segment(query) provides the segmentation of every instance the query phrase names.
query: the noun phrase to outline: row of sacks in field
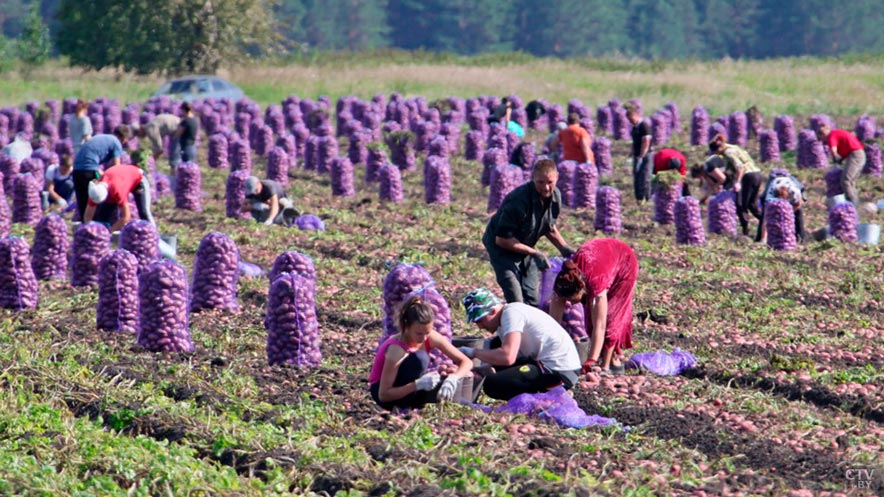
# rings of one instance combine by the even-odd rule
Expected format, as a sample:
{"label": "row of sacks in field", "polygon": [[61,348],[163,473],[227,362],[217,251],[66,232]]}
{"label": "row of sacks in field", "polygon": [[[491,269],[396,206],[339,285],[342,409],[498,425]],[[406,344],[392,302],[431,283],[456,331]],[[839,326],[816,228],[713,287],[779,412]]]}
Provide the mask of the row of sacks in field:
{"label": "row of sacks in field", "polygon": [[[224,233],[212,232],[203,237],[196,254],[190,285],[184,267],[174,261],[158,258],[156,251],[150,256],[149,246],[156,247],[156,236],[146,236],[152,226],[142,220],[127,224],[121,233],[120,248],[112,250],[110,234],[103,225],[94,222],[81,225],[74,233],[70,270],[72,286],[97,288],[96,327],[105,332],[136,333],[136,343],[151,352],[190,352],[195,348],[190,335],[189,314],[209,309],[240,310],[237,294],[238,278],[261,276],[264,272],[242,261],[236,243]],[[321,360],[319,325],[315,309],[315,270],[312,260],[306,255],[290,251],[278,255],[269,274],[271,283],[264,323],[267,330],[267,351],[269,364],[287,363],[303,366],[316,366]],[[59,216],[47,216],[37,233],[33,252],[24,238],[12,236],[0,238],[0,307],[19,311],[38,308],[39,279],[64,279],[67,271],[62,262],[67,242],[65,223]],[[44,245],[49,230],[55,242],[44,255]]]}

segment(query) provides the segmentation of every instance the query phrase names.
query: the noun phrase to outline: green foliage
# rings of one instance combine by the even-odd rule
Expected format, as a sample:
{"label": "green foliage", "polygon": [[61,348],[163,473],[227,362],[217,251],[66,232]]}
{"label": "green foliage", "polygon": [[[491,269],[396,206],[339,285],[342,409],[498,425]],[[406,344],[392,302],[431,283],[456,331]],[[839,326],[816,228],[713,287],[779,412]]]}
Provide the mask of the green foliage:
{"label": "green foliage", "polygon": [[23,68],[28,72],[35,67],[43,64],[48,60],[51,49],[51,41],[48,27],[44,22],[40,14],[39,8],[39,4],[35,3],[31,9],[26,19],[23,29],[21,37],[17,45],[17,55],[23,64]]}
{"label": "green foliage", "polygon": [[5,36],[0,35],[0,74],[7,72],[13,68],[15,64],[15,61],[13,45]]}
{"label": "green foliage", "polygon": [[141,74],[160,73],[172,74],[195,73],[214,73],[222,64],[243,61],[250,57],[276,51],[274,24],[265,0],[232,0],[224,2],[197,0],[187,2],[142,0],[121,4],[107,0],[84,2],[73,0],[62,0],[59,12],[60,26],[56,41],[59,51],[70,58],[72,64],[98,70],[107,67],[111,67]]}

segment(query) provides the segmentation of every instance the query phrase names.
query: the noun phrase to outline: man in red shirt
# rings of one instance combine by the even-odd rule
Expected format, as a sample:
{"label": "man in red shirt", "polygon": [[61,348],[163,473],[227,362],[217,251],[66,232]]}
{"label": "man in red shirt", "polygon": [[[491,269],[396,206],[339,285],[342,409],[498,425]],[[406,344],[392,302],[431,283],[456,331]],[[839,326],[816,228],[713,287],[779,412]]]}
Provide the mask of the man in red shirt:
{"label": "man in red shirt", "polygon": [[148,181],[139,167],[131,165],[117,165],[107,169],[100,178],[92,181],[88,187],[88,194],[89,198],[83,220],[84,222],[97,221],[105,224],[109,224],[115,209],[119,209],[119,218],[110,228],[111,232],[118,231],[130,221],[131,215],[128,200],[130,193],[134,196],[140,218],[147,221],[156,226],[150,210],[150,189]]}
{"label": "man in red shirt", "polygon": [[680,151],[670,148],[664,148],[654,154],[654,174],[664,171],[671,170],[678,170],[682,177],[686,177],[686,158]]}
{"label": "man in red shirt", "polygon": [[560,143],[562,147],[562,160],[571,160],[581,163],[594,163],[594,157],[591,149],[592,139],[589,133],[579,125],[579,115],[575,113],[571,113],[568,117],[568,126],[564,129],[559,131],[558,135],[554,138],[550,145],[550,151],[556,151]]}
{"label": "man in red shirt", "polygon": [[832,152],[836,163],[844,163],[841,178],[841,184],[845,197],[857,207],[859,200],[856,184],[857,180],[866,161],[866,156],[863,144],[850,132],[839,129],[831,129],[829,125],[823,124],[818,131],[819,138],[827,143]]}

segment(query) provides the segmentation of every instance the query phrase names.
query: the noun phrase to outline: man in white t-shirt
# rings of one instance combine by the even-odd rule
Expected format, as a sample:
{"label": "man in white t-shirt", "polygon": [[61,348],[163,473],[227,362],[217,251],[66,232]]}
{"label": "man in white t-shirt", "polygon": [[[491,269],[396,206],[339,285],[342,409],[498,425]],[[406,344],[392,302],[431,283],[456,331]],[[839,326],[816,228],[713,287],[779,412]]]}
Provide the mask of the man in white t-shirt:
{"label": "man in white t-shirt", "polygon": [[490,349],[477,349],[470,347],[460,347],[461,351],[470,358],[477,358],[495,367],[495,372],[485,377],[484,393],[494,399],[508,400],[518,394],[543,392],[560,385],[569,390],[578,382],[581,365],[574,341],[564,329],[548,314],[536,308],[519,302],[505,303],[484,287],[469,292],[463,299],[468,321],[496,335]]}

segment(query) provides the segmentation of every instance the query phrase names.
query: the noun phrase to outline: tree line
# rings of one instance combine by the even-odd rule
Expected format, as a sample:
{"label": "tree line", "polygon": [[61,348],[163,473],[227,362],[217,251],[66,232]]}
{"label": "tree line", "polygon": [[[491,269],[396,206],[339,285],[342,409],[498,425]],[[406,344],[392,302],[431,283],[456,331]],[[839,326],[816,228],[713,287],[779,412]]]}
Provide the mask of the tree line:
{"label": "tree line", "polygon": [[[807,55],[832,56],[850,52],[867,53],[884,51],[884,11],[877,0],[844,0],[836,7],[824,0],[299,0],[89,0],[6,0],[6,8],[0,11],[0,51],[13,52],[23,61],[39,63],[41,53],[67,55],[72,64],[93,68],[113,67],[142,73],[214,71],[222,62],[251,57],[330,50],[418,49],[468,55],[487,53],[521,52],[543,57],[633,57],[656,59],[770,58]],[[33,47],[31,41],[45,30],[51,33],[51,41]]]}

